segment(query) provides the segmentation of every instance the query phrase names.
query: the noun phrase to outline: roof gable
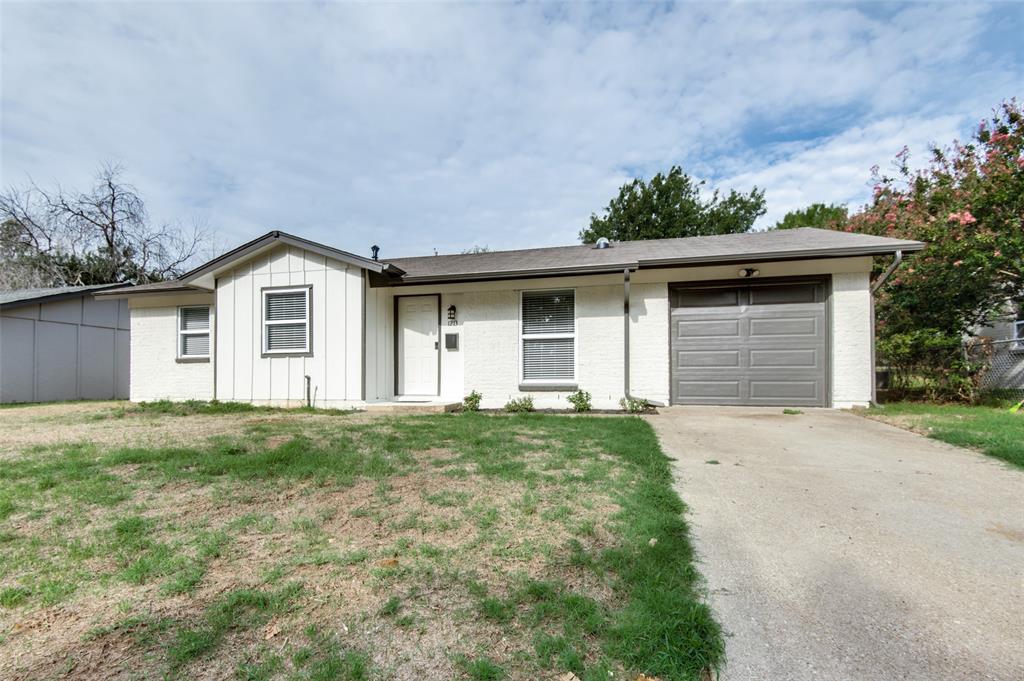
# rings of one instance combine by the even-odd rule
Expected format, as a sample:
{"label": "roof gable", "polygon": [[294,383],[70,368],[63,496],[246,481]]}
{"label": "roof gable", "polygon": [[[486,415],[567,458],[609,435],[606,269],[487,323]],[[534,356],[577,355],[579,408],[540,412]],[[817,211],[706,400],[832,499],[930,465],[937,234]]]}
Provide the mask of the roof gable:
{"label": "roof gable", "polygon": [[289,245],[309,251],[376,273],[384,272],[387,268],[387,264],[357,255],[283,232],[275,230],[223,254],[182,275],[177,281],[182,285],[210,289],[214,289],[216,275],[279,245]]}

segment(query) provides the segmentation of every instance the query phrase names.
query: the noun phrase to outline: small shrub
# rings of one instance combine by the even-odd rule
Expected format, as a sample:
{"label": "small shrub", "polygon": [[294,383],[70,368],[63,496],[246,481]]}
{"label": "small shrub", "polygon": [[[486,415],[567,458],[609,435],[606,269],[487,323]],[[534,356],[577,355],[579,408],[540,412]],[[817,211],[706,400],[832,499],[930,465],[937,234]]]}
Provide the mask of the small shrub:
{"label": "small shrub", "polygon": [[519,413],[532,412],[534,409],[533,399],[529,395],[521,398],[510,400],[504,407],[505,411],[511,413]]}
{"label": "small shrub", "polygon": [[465,397],[463,401],[463,407],[465,411],[474,412],[479,411],[482,398],[481,394],[474,389],[470,394]]}
{"label": "small shrub", "polygon": [[642,413],[648,410],[650,406],[648,402],[645,399],[632,397],[623,397],[619,403],[621,408],[628,413]]}
{"label": "small shrub", "polygon": [[578,389],[567,397],[576,412],[586,412],[592,409],[591,393]]}
{"label": "small shrub", "polygon": [[782,411],[783,414],[788,415],[798,415],[803,414],[802,410],[793,408],[784,408]]}

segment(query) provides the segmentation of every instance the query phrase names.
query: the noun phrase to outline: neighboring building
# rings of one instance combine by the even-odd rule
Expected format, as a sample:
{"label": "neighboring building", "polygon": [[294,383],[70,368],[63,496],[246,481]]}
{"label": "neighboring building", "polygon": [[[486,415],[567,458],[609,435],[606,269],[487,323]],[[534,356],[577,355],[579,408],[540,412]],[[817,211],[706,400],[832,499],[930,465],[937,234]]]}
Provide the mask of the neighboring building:
{"label": "neighboring building", "polygon": [[129,363],[130,333],[128,304],[122,300],[95,300],[92,294],[123,287],[119,285],[110,285],[0,291],[0,403],[53,401],[87,399],[127,399],[129,392]]}
{"label": "neighboring building", "polygon": [[132,330],[131,400],[215,399],[298,406],[308,399],[316,406],[353,407],[388,401],[458,401],[473,389],[482,393],[484,407],[499,407],[511,398],[532,395],[538,408],[567,406],[565,396],[578,387],[591,393],[595,407],[614,408],[625,394],[663,404],[799,405],[845,407],[869,404],[873,387],[873,317],[869,282],[873,256],[921,250],[918,242],[807,228],[731,235],[379,260],[364,257],[275,231],[212,260],[175,281],[99,294],[129,300]]}
{"label": "neighboring building", "polygon": [[987,366],[982,382],[982,388],[986,390],[1005,390],[1024,398],[1024,304],[1007,303],[1006,313],[992,320],[990,324],[981,328],[974,338],[983,342],[969,345],[975,358],[983,360]]}

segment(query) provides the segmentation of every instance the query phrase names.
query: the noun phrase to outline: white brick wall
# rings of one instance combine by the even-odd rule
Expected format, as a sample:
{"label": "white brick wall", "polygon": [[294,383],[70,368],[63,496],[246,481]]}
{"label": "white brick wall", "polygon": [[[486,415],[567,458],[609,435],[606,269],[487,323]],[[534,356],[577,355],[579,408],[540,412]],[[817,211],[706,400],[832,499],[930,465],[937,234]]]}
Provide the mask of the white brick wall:
{"label": "white brick wall", "polygon": [[[484,396],[483,406],[487,408],[501,407],[510,399],[531,395],[537,408],[567,408],[567,392],[520,391],[519,316],[520,295],[517,289],[461,292],[458,305],[463,356],[464,394],[476,389]],[[592,394],[594,408],[616,408],[624,394],[622,290],[620,285],[573,286],[576,292],[577,337],[577,385]],[[663,284],[644,284],[631,287],[631,381],[633,395],[661,402],[668,402],[668,310],[667,287]]]}
{"label": "white brick wall", "polygon": [[669,304],[667,283],[633,284],[631,288],[630,314],[632,322],[630,338],[630,382],[632,395],[661,404],[668,404],[670,397],[669,363],[670,359],[669,342]]}
{"label": "white brick wall", "polygon": [[871,304],[868,272],[853,273],[837,273],[833,275],[832,292],[832,386],[833,406],[837,408],[849,408],[855,406],[867,406],[871,401],[873,373],[871,363],[872,332],[871,325]]}
{"label": "white brick wall", "polygon": [[[130,311],[131,319],[131,348],[130,399],[135,402],[165,399],[174,400],[209,400],[213,398],[214,378],[212,362],[202,363],[176,363],[177,347],[177,304],[157,307],[132,307]],[[213,321],[211,309],[211,327]]]}

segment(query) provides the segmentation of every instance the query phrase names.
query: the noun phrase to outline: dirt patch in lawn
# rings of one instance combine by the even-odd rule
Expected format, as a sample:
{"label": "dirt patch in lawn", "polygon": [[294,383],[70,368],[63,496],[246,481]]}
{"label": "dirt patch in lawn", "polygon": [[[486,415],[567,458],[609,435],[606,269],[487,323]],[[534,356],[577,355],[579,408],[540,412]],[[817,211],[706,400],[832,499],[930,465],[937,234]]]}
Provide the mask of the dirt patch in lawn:
{"label": "dirt patch in lawn", "polygon": [[[72,442],[88,442],[103,448],[183,446],[187,443],[203,442],[212,437],[238,434],[254,427],[272,427],[287,424],[293,428],[315,428],[342,418],[355,423],[363,423],[376,417],[361,412],[342,415],[307,413],[293,413],[286,410],[262,412],[208,415],[199,414],[186,416],[130,411],[132,405],[122,402],[87,402],[81,403],[24,406],[0,409],[0,458],[17,454],[28,447],[42,447]],[[281,442],[289,436],[281,436]]]}
{"label": "dirt patch in lawn", "polygon": [[[128,464],[109,469],[132,493],[113,506],[86,506],[62,521],[60,496],[44,497],[28,510],[17,507],[6,521],[13,536],[0,558],[0,586],[9,601],[0,611],[0,678],[11,679],[63,677],[114,679],[171,677],[205,679],[236,677],[283,678],[319,667],[345,669],[363,664],[390,679],[453,678],[467,673],[474,660],[485,658],[517,677],[550,676],[581,664],[622,674],[621,665],[605,659],[593,625],[623,604],[612,575],[587,563],[617,544],[613,518],[620,508],[615,492],[619,462],[593,442],[565,454],[563,442],[537,430],[497,440],[494,460],[456,448],[427,447],[409,452],[411,460],[395,475],[356,476],[353,480],[215,478],[212,482],[171,476],[154,465]],[[77,408],[39,408],[39,420],[10,409],[2,444],[13,462],[28,446],[87,441],[99,452],[120,447],[155,447],[213,437],[251,438],[254,425],[262,433],[259,448],[284,451],[295,436],[322,443],[343,436],[357,442],[374,439],[352,429],[363,421],[302,415],[238,415],[102,419],[108,404]],[[27,588],[42,561],[62,567],[70,592],[48,604],[38,582]],[[417,433],[395,421],[393,435],[414,439]],[[59,429],[39,426],[51,419],[62,423]],[[491,471],[502,456],[512,463]],[[32,456],[62,456],[57,450]]]}

